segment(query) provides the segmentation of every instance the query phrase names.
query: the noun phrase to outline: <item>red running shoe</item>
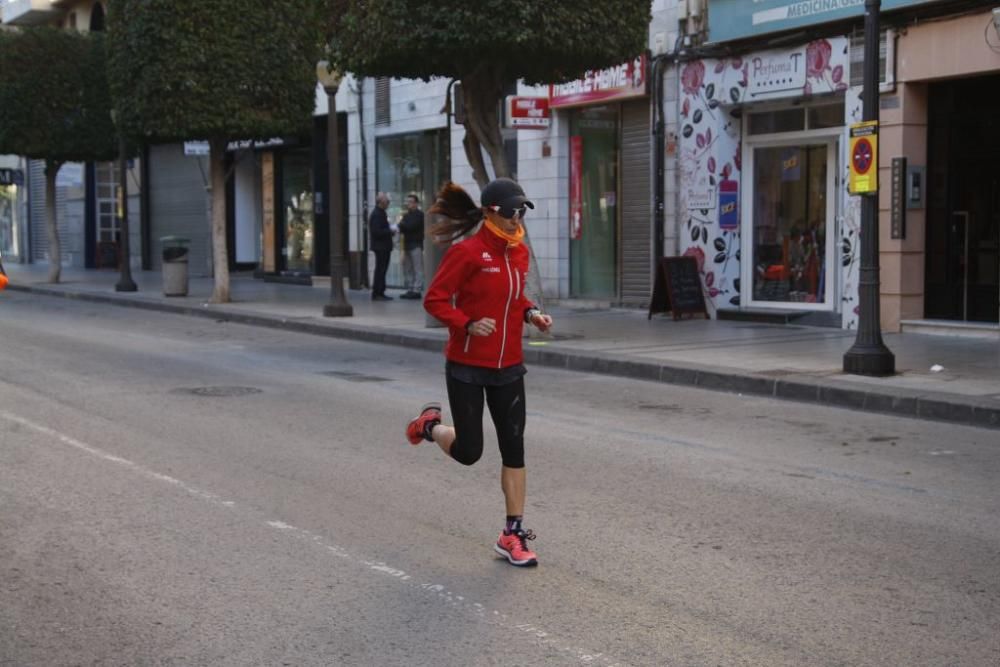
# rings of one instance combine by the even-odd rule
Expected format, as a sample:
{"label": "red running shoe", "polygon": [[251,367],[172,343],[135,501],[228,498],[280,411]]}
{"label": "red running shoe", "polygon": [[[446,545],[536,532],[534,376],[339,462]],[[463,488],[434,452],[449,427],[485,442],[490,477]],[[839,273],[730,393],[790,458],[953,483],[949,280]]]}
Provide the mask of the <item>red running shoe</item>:
{"label": "red running shoe", "polygon": [[434,401],[423,406],[418,417],[410,421],[406,429],[406,436],[412,445],[419,445],[423,440],[431,441],[430,432],[433,426],[441,422],[441,404]]}
{"label": "red running shoe", "polygon": [[507,559],[513,565],[521,567],[535,566],[538,564],[537,555],[527,547],[527,541],[537,538],[532,531],[520,530],[509,535],[502,532],[494,548],[496,552]]}

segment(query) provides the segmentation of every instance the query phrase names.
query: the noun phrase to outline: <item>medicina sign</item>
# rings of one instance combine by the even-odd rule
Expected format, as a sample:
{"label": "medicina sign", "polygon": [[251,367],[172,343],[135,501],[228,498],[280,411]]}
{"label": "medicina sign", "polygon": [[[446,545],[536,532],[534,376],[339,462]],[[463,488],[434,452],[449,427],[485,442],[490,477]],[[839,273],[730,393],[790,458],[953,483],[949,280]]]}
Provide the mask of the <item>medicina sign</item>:
{"label": "medicina sign", "polygon": [[[718,42],[739,39],[828,22],[864,16],[865,0],[708,0],[709,42]],[[881,7],[884,12],[933,3],[941,0],[882,0]]]}

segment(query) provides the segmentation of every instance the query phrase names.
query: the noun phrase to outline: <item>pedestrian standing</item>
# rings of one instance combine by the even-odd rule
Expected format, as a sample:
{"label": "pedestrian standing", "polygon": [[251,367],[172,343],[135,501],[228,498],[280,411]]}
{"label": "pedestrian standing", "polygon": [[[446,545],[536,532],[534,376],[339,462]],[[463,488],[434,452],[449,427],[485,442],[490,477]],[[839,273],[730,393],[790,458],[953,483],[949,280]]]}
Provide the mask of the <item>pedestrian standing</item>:
{"label": "pedestrian standing", "polygon": [[543,332],[551,327],[553,318],[543,313],[523,294],[529,265],[529,253],[522,241],[525,233],[523,222],[527,208],[535,208],[517,183],[504,177],[490,182],[482,192],[480,208],[460,186],[446,183],[430,212],[446,218],[431,229],[435,237],[447,241],[463,236],[482,223],[478,233],[448,248],[423,301],[427,312],[447,325],[449,335],[445,350],[447,391],[454,426],[443,425],[440,403],[428,403],[406,428],[407,439],[415,446],[426,440],[437,444],[443,452],[463,465],[473,465],[482,455],[484,397],[496,429],[502,462],[501,484],[506,506],[506,524],[493,548],[515,566],[537,566],[537,556],[526,544],[536,536],[522,527],[526,488],[523,438],[526,418],[522,341],[523,325],[529,322]]}
{"label": "pedestrian standing", "polygon": [[393,243],[393,231],[388,219],[386,211],[390,204],[390,198],[385,192],[379,192],[376,197],[376,206],[370,217],[369,226],[371,249],[375,255],[375,265],[372,290],[372,301],[387,301],[393,299],[385,294],[386,286],[386,274],[388,270]]}
{"label": "pedestrian standing", "polygon": [[399,229],[403,236],[403,244],[402,267],[407,291],[399,297],[405,299],[420,299],[423,295],[423,250],[424,228],[424,214],[420,207],[419,197],[414,193],[410,193],[406,199],[407,211],[399,223]]}

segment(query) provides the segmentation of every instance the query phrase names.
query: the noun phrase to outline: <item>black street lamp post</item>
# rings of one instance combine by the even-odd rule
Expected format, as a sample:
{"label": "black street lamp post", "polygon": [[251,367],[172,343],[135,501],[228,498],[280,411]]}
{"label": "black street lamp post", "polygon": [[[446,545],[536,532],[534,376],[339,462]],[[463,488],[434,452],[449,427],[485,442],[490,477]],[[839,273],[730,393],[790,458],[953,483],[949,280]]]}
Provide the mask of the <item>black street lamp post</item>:
{"label": "black street lamp post", "polygon": [[126,141],[122,132],[119,129],[119,154],[118,158],[119,186],[118,208],[120,253],[119,251],[120,273],[119,281],[115,286],[116,292],[136,292],[138,288],[131,275],[127,179],[128,158]]}
{"label": "black street lamp post", "polygon": [[323,313],[325,317],[348,317],[353,315],[353,307],[348,301],[344,288],[344,280],[346,276],[346,264],[344,242],[344,222],[342,212],[341,166],[339,156],[339,141],[335,97],[341,81],[341,73],[331,69],[325,60],[317,64],[317,76],[327,95],[328,103],[328,130],[327,135],[328,177],[328,197],[327,206],[329,222],[330,248],[330,265],[331,287],[330,302],[324,306]]}
{"label": "black street lamp post", "polygon": [[[882,339],[880,326],[880,273],[879,262],[878,197],[877,192],[862,195],[861,242],[861,259],[859,289],[859,317],[856,342],[843,356],[843,368],[846,373],[873,376],[885,376],[895,374],[895,361],[893,353],[886,347]],[[865,0],[865,41],[864,64],[863,121],[879,121],[879,50],[880,46],[879,23],[881,0]]]}

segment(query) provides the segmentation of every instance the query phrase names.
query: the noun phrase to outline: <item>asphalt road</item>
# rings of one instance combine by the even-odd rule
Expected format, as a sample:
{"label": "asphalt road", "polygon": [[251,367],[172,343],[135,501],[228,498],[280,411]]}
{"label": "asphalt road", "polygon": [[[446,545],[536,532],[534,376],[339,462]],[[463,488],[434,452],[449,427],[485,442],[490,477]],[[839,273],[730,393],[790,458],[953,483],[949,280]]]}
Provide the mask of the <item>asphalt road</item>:
{"label": "asphalt road", "polygon": [[528,372],[528,500],[526,526],[538,533],[539,568],[521,571],[496,557],[491,548],[503,521],[498,452],[489,426],[484,459],[470,469],[445,459],[435,447],[407,445],[402,428],[424,401],[445,398],[441,355],[7,292],[0,295],[0,665],[455,665],[775,665],[1000,665],[1000,439],[997,432],[539,368]]}

